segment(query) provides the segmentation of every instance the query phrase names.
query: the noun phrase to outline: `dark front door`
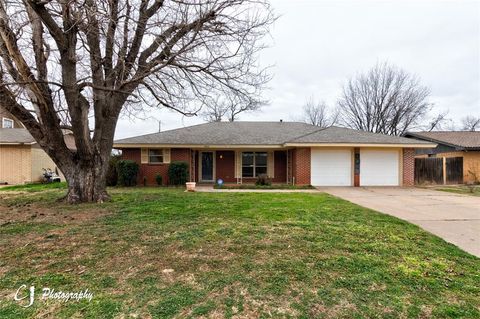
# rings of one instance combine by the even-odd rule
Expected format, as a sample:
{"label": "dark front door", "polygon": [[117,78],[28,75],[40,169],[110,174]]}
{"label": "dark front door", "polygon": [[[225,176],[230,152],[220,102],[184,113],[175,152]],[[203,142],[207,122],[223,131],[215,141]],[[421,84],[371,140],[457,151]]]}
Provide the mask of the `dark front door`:
{"label": "dark front door", "polygon": [[201,167],[201,171],[202,175],[201,176],[203,181],[213,181],[213,152],[202,152],[201,155],[201,162],[202,166]]}

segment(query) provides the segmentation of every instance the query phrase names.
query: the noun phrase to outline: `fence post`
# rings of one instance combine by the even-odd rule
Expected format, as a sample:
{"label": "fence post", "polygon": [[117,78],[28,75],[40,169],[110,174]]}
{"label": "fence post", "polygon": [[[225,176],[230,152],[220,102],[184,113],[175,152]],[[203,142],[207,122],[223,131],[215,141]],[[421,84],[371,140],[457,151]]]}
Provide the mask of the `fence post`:
{"label": "fence post", "polygon": [[441,158],[443,159],[442,170],[443,168],[443,184],[446,185],[447,183],[447,178],[446,161],[446,157]]}

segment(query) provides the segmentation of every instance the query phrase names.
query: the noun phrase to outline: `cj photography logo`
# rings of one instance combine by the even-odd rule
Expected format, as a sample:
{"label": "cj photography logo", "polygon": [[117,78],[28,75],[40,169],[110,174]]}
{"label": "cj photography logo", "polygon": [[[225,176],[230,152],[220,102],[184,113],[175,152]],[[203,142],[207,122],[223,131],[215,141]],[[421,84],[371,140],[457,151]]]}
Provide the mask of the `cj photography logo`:
{"label": "cj photography logo", "polygon": [[[57,290],[47,287],[43,287],[41,290],[40,300],[48,300],[46,299],[57,300],[64,302],[79,301],[84,299],[90,302],[93,298],[93,293],[86,289],[84,291],[70,292],[65,291]],[[35,286],[27,286],[26,284],[22,284],[16,291],[14,296],[14,300],[19,303],[20,306],[26,308],[31,307],[34,303],[36,299],[35,295],[36,291]]]}

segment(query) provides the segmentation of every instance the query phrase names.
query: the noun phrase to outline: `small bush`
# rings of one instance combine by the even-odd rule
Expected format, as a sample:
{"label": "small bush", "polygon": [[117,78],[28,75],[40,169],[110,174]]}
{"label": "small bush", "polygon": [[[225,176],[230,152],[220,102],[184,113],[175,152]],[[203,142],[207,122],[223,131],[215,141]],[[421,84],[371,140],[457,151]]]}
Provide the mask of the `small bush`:
{"label": "small bush", "polygon": [[118,182],[117,164],[120,159],[120,155],[112,155],[109,161],[109,165],[107,171],[106,182],[107,186],[116,186]]}
{"label": "small bush", "polygon": [[162,175],[158,174],[157,174],[155,178],[156,182],[158,186],[162,186],[163,184],[163,179]]}
{"label": "small bush", "polygon": [[269,178],[267,174],[259,174],[255,183],[255,185],[260,186],[270,186],[272,183],[271,179]]}
{"label": "small bush", "polygon": [[129,160],[119,160],[117,164],[118,180],[118,185],[125,186],[132,186],[136,185],[139,166],[135,161]]}
{"label": "small bush", "polygon": [[177,161],[175,162],[171,162],[169,166],[168,172],[169,182],[170,185],[183,185],[187,182],[188,176],[188,163],[186,162],[181,161]]}

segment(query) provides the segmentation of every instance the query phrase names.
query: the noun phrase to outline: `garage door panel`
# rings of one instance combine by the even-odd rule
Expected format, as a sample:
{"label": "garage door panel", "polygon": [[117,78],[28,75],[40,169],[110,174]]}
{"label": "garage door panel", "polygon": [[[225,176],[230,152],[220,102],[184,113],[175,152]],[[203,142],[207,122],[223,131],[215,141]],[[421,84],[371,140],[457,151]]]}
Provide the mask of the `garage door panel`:
{"label": "garage door panel", "polygon": [[360,150],[360,186],[399,186],[399,150]]}
{"label": "garage door panel", "polygon": [[311,156],[311,184],[317,186],[352,186],[352,166],[351,149],[332,150],[312,149]]}

